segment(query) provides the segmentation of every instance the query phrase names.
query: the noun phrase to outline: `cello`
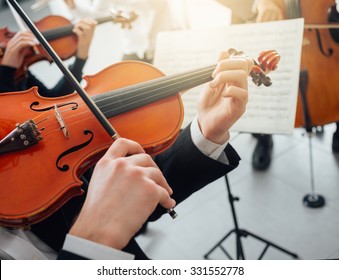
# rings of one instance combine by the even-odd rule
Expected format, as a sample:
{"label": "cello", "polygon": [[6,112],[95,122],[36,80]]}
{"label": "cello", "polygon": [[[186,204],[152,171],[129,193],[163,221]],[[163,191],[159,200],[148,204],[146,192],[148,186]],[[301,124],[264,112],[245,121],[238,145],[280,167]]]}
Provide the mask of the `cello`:
{"label": "cello", "polygon": [[[339,78],[339,72],[335,69],[339,65],[338,22],[338,13],[336,9],[334,0],[309,1],[301,0],[285,0],[286,18],[294,18],[303,17],[305,21],[301,61],[301,73],[304,78],[300,80],[300,90],[298,97],[295,127],[312,126],[320,126],[339,121],[339,93],[336,89]],[[303,110],[302,90],[306,96],[307,116]]]}
{"label": "cello", "polygon": [[[22,92],[4,93],[0,95],[0,102],[3,108],[0,112],[0,170],[0,225],[10,227],[23,227],[39,222],[53,213],[74,196],[82,194],[80,176],[100,159],[111,144],[112,140],[77,93],[56,98],[45,98],[40,96],[36,87]],[[86,84],[85,90],[108,120],[121,136],[139,142],[148,154],[155,155],[167,149],[176,139],[180,130],[184,115],[180,92],[212,80],[212,75],[215,65],[179,74],[166,76],[152,65],[136,61],[125,61],[113,65],[104,69],[95,75],[84,77]],[[250,74],[254,83],[268,86],[272,83],[265,73],[276,69],[280,56],[274,51],[267,51],[262,53]],[[230,50],[231,54],[238,55],[234,50]]]}

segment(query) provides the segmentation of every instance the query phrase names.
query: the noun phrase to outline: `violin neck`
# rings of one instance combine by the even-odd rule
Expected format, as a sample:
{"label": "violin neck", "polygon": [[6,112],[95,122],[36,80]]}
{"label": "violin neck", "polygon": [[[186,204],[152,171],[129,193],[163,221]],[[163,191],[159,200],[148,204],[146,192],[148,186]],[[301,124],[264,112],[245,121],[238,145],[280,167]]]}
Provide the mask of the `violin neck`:
{"label": "violin neck", "polygon": [[42,32],[42,34],[46,39],[48,41],[54,40],[60,38],[74,34],[73,33],[73,31],[74,25],[69,25],[65,26],[52,29],[45,31]]}
{"label": "violin neck", "polygon": [[215,68],[215,65],[209,67],[203,68],[193,71],[163,77],[137,84],[118,89],[98,95],[92,97],[96,104],[107,118],[110,118],[123,113],[162,99],[203,84],[212,80],[212,74]]}
{"label": "violin neck", "polygon": [[[52,29],[41,32],[46,39],[48,41],[60,38],[74,34],[73,33],[72,29],[73,31],[74,26],[73,24],[69,25]],[[105,16],[107,17],[103,17],[95,19],[97,22],[97,24],[100,24],[108,22],[113,20],[112,16]]]}
{"label": "violin neck", "polygon": [[95,19],[97,23],[98,24],[107,23],[105,22],[113,21],[114,19],[114,17],[113,17],[109,15],[109,16],[102,17],[98,18]]}

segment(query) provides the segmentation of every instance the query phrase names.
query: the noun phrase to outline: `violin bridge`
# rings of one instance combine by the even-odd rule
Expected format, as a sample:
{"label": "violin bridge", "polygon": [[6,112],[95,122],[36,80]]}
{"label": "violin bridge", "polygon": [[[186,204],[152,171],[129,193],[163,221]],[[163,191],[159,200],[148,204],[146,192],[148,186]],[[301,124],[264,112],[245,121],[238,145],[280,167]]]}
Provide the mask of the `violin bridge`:
{"label": "violin bridge", "polygon": [[60,125],[60,128],[64,135],[67,140],[69,137],[69,133],[68,131],[65,123],[56,104],[55,103],[54,107],[56,119],[57,119]]}

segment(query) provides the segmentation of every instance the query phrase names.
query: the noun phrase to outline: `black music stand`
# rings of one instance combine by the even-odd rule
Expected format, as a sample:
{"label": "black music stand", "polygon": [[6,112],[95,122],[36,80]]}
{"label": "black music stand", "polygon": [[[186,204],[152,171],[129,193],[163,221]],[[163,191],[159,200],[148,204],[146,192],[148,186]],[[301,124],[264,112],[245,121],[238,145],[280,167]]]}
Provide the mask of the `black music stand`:
{"label": "black music stand", "polygon": [[223,252],[229,259],[233,259],[227,251],[222,245],[222,244],[233,232],[236,236],[236,260],[245,260],[245,256],[242,244],[241,238],[250,236],[262,242],[266,245],[261,253],[258,258],[258,260],[261,260],[268,249],[271,246],[291,256],[296,259],[298,259],[298,255],[287,250],[279,246],[248,231],[244,229],[239,228],[236,214],[234,205],[234,201],[238,201],[240,197],[234,197],[231,192],[229,183],[227,175],[225,175],[225,179],[228,195],[229,200],[234,223],[234,228],[230,231],[212,248],[204,255],[204,259],[209,259],[209,255],[216,249],[219,247]]}

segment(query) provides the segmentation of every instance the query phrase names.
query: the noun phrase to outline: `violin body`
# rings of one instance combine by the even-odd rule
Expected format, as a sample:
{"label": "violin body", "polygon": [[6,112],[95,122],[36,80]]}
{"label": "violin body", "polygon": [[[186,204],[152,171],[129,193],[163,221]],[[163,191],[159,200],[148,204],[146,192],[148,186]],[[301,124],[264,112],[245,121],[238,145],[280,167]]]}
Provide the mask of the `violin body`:
{"label": "violin body", "polygon": [[[1,154],[0,169],[1,184],[0,189],[0,226],[20,227],[39,222],[53,213],[72,197],[82,193],[81,187],[82,183],[79,178],[85,171],[99,160],[111,144],[112,140],[78,95],[74,93],[70,95],[58,98],[45,98],[40,96],[36,87],[26,91],[0,94],[0,101],[3,107],[0,113],[0,139],[2,139],[14,129],[17,123],[22,123],[29,119],[33,119],[41,132],[42,140],[37,144],[26,149]],[[136,141],[142,145],[147,153],[153,155],[161,152],[168,148],[176,139],[180,130],[184,115],[183,107],[180,94],[174,95],[108,119],[121,136]],[[92,76],[84,77],[87,83],[85,90],[92,98],[110,90],[124,87],[163,76],[162,72],[150,65],[140,62],[122,62],[113,65]],[[67,138],[55,115],[54,108],[56,104],[67,129]]]}
{"label": "violin body", "polygon": [[[339,64],[339,44],[334,41],[330,33],[330,29],[311,29],[305,28],[304,32],[301,62],[301,72],[307,72],[308,78],[306,84],[306,92],[307,106],[310,118],[308,125],[317,126],[328,124],[334,122],[339,121],[339,91],[337,90],[339,77],[339,72],[337,68]],[[335,4],[334,0],[310,1],[301,0],[299,1],[293,0],[299,4],[300,11],[296,11],[305,19],[305,25],[310,24],[328,24],[328,16],[329,10]],[[295,125],[297,127],[307,126],[302,106],[302,101],[300,93],[298,97]],[[292,7],[298,7],[298,4]]]}

